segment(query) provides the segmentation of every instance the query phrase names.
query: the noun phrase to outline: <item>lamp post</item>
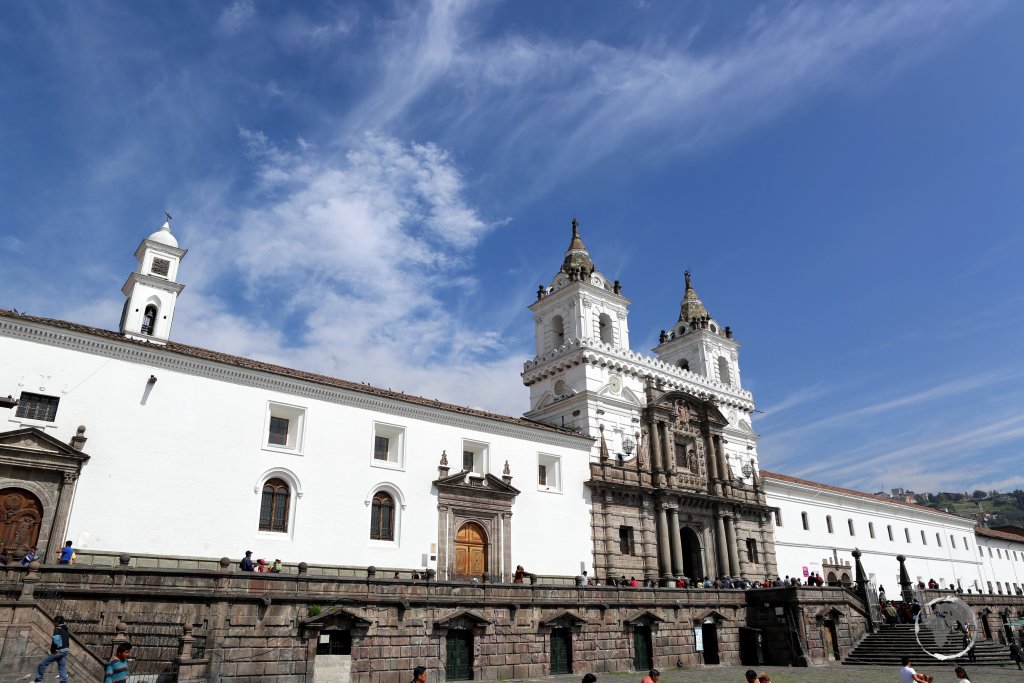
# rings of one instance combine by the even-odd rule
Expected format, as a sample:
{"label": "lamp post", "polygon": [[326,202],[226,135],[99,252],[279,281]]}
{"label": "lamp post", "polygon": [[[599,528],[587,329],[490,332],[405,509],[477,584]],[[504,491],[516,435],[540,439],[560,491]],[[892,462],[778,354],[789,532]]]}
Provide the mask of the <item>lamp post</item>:
{"label": "lamp post", "polygon": [[0,396],[0,408],[5,408],[10,409],[14,408],[18,405],[19,401],[15,399],[10,395],[5,398]]}
{"label": "lamp post", "polygon": [[625,454],[629,456],[633,453],[635,446],[635,442],[632,437],[627,434],[622,441],[622,448]]}

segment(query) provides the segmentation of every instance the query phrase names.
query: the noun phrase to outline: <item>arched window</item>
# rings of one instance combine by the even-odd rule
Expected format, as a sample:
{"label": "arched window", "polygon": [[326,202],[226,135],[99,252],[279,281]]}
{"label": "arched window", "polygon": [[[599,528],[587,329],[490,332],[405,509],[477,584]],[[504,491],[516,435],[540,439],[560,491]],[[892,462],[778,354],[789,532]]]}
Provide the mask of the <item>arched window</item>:
{"label": "arched window", "polygon": [[834,533],[833,525],[831,516],[826,516],[826,521],[828,533]]}
{"label": "arched window", "polygon": [[157,307],[151,304],[145,307],[143,318],[142,320],[141,333],[147,335],[153,335],[158,314]]}
{"label": "arched window", "polygon": [[370,539],[379,540],[394,541],[395,502],[390,494],[381,491],[375,494],[372,501]]}
{"label": "arched window", "polygon": [[723,356],[718,357],[718,369],[720,382],[726,385],[731,385],[730,373],[728,360]]}
{"label": "arched window", "polygon": [[807,512],[802,512],[801,515],[802,521],[802,525],[804,530],[809,530],[809,523],[808,516]]}
{"label": "arched window", "polygon": [[891,525],[887,525],[887,530],[888,536],[890,541],[894,541],[894,539],[893,530]]}
{"label": "arched window", "polygon": [[290,492],[288,484],[281,479],[274,478],[267,480],[263,487],[259,525],[260,531],[281,532],[286,533],[288,529],[288,521],[290,498]]}
{"label": "arched window", "polygon": [[557,315],[552,318],[551,322],[552,344],[553,348],[560,348],[564,343],[564,325],[563,318]]}
{"label": "arched window", "polygon": [[611,318],[606,312],[599,315],[599,333],[601,341],[609,344],[613,343],[613,331]]}
{"label": "arched window", "polygon": [[875,532],[873,522],[869,522],[868,526],[870,538],[874,539],[875,537]]}
{"label": "arched window", "polygon": [[677,365],[680,369],[685,370],[689,370],[689,364],[688,359],[682,359],[677,362]]}
{"label": "arched window", "polygon": [[855,536],[855,533],[854,522],[851,517],[851,519],[848,519],[848,525],[849,535],[851,536]]}

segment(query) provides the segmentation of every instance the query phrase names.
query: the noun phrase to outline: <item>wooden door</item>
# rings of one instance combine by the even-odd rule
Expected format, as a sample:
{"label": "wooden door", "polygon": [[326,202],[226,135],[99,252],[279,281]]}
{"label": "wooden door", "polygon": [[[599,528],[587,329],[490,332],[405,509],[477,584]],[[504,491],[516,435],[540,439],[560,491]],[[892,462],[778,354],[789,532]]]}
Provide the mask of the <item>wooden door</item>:
{"label": "wooden door", "polygon": [[487,551],[486,538],[482,527],[474,522],[465,523],[459,530],[455,540],[455,575],[459,577],[479,577],[487,571]]}
{"label": "wooden door", "polygon": [[37,545],[42,519],[42,505],[33,494],[25,490],[13,488],[0,489],[0,550],[24,552]]}
{"label": "wooden door", "polygon": [[834,623],[829,621],[824,622],[823,630],[825,643],[826,657],[832,661],[839,661],[839,657],[837,644],[837,640]]}

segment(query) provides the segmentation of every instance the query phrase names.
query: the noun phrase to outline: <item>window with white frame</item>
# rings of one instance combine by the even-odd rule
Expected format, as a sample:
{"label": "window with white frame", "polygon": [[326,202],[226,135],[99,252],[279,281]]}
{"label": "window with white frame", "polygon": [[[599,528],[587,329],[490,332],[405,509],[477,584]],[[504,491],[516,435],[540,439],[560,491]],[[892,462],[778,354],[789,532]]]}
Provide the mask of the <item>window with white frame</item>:
{"label": "window with white frame", "polygon": [[538,456],[538,490],[553,492],[561,492],[560,456],[540,453]]}
{"label": "window with white frame", "polygon": [[911,543],[911,539],[910,532],[909,528],[905,528],[905,536],[907,544]]}
{"label": "window with white frame", "polygon": [[405,437],[405,428],[400,426],[378,422],[374,422],[373,431],[371,465],[399,469],[404,469]]}
{"label": "window with white frame", "polygon": [[921,530],[920,532],[922,544],[927,546],[927,539],[926,534],[924,530]]}
{"label": "window with white frame", "polygon": [[265,427],[264,447],[268,449],[289,451],[301,454],[304,428],[305,409],[300,407],[272,402],[269,402]]}
{"label": "window with white frame", "polygon": [[874,539],[875,537],[875,532],[873,522],[869,522],[868,525],[869,534],[870,538]]}
{"label": "window with white frame", "polygon": [[463,471],[472,472],[478,474],[484,474],[488,472],[488,452],[489,448],[488,444],[463,439]]}
{"label": "window with white frame", "polygon": [[779,527],[783,527],[782,518],[782,514],[780,509],[775,509],[774,511],[775,525]]}
{"label": "window with white frame", "polygon": [[59,404],[59,397],[45,395],[26,392],[21,392],[16,412],[16,417],[31,420],[54,422]]}
{"label": "window with white frame", "polygon": [[894,541],[894,539],[893,530],[891,525],[887,525],[887,529],[888,537],[890,541]]}

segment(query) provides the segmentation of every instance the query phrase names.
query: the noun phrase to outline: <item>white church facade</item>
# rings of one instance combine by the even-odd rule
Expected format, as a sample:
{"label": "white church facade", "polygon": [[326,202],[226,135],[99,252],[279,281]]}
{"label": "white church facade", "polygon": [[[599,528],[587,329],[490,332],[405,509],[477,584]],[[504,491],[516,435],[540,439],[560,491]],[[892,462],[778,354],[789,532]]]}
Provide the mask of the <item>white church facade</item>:
{"label": "white church facade", "polygon": [[522,418],[499,415],[176,343],[170,335],[182,287],[178,271],[186,255],[166,224],[143,241],[135,252],[137,267],[124,285],[125,303],[118,332],[0,310],[0,393],[13,399],[0,409],[0,504],[15,511],[0,526],[0,544],[16,550],[37,544],[50,560],[66,538],[81,552],[135,553],[211,560],[253,549],[255,556],[330,565],[434,570],[441,580],[473,576],[508,582],[517,564],[539,575],[631,576],[669,584],[674,577],[740,576],[755,579],[834,568],[838,579],[855,546],[878,583],[894,583],[896,554],[906,554],[912,575],[987,592],[1015,592],[1024,586],[1024,536],[975,529],[968,519],[760,471],[751,393],[742,388],[737,341],[705,308],[687,274],[681,307],[650,356],[629,348],[629,300],[595,267],[575,224],[562,266],[533,302],[536,355],[524,364],[522,378],[530,394],[530,410]]}

